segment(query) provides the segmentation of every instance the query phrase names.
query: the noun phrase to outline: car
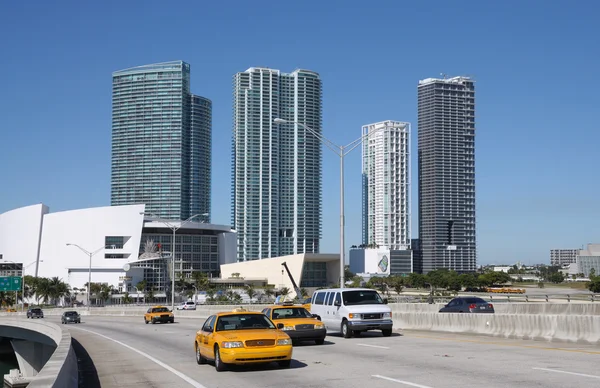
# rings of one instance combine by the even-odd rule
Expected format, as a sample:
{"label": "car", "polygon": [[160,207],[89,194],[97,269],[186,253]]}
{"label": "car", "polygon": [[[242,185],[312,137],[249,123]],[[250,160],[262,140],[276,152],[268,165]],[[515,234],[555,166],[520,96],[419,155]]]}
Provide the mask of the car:
{"label": "car", "polygon": [[392,312],[386,301],[376,290],[365,288],[335,288],[316,290],[312,296],[310,312],[320,316],[328,332],[340,332],[345,339],[353,336],[359,336],[364,332],[371,330],[380,330],[385,338],[391,336],[393,329]]}
{"label": "car", "polygon": [[64,311],[61,317],[61,322],[62,324],[75,323],[81,323],[81,318],[78,312],[76,311]]}
{"label": "car", "polygon": [[43,312],[41,308],[31,308],[27,310],[26,317],[28,318],[32,318],[30,319],[37,318],[44,318],[44,316]]}
{"label": "car", "polygon": [[150,323],[154,324],[158,322],[165,323],[174,323],[174,316],[173,312],[166,307],[162,306],[154,306],[150,307],[144,315],[144,321],[146,324]]}
{"label": "car", "polygon": [[215,368],[218,372],[224,371],[232,364],[238,365],[277,362],[281,368],[290,368],[293,348],[291,339],[287,333],[282,330],[285,325],[281,323],[275,324],[263,312],[251,311],[241,308],[226,312],[221,312],[210,316],[204,323],[201,329],[195,334],[194,348],[196,355],[196,363],[205,365],[209,360],[214,362]]}
{"label": "car", "polygon": [[181,304],[176,307],[177,310],[196,310],[196,303],[193,301],[188,301]]}
{"label": "car", "polygon": [[314,315],[309,312],[301,305],[295,305],[291,303],[285,303],[282,305],[277,305],[263,309],[262,312],[274,322],[278,323],[280,322],[284,324],[283,331],[285,331],[292,340],[294,344],[303,341],[314,341],[318,346],[324,343],[327,331],[324,325],[316,314]]}
{"label": "car", "polygon": [[493,313],[495,312],[493,304],[490,303],[481,298],[477,297],[472,297],[468,296],[466,297],[457,297],[453,299],[447,304],[438,311],[441,313]]}

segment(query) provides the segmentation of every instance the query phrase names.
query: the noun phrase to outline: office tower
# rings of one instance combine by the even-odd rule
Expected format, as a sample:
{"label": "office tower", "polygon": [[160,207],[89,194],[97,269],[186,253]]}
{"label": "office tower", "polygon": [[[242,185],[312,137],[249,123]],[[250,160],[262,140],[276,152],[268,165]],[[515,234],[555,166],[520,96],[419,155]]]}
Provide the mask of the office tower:
{"label": "office tower", "polygon": [[419,237],[422,249],[423,274],[441,268],[447,268],[462,272],[476,271],[475,188],[475,91],[474,80],[464,77],[438,79],[430,78],[418,82],[418,144],[419,202]]}
{"label": "office tower", "polygon": [[[297,70],[287,74],[274,69],[253,67],[234,76],[234,121],[232,147],[232,223],[238,237],[238,260],[243,261],[303,253],[318,253],[321,228],[321,143],[304,125],[321,135],[321,80],[317,73],[306,70]],[[274,124],[275,117],[287,120],[287,124]]]}
{"label": "office tower", "polygon": [[579,249],[550,249],[550,266],[562,266],[574,263],[576,263],[576,258],[579,253]]}
{"label": "office tower", "polygon": [[410,188],[409,155],[410,146],[409,142],[410,124],[408,123],[389,120],[363,126],[361,135],[369,137],[363,142],[362,148],[363,206],[363,244],[370,245],[384,246],[391,250],[404,250],[410,248],[410,221],[409,192]]}
{"label": "office tower", "polygon": [[111,205],[145,204],[148,212],[165,219],[182,220],[194,215],[203,215],[194,220],[210,222],[211,148],[212,104],[210,100],[190,93],[190,65],[181,60],[135,67],[113,73]]}

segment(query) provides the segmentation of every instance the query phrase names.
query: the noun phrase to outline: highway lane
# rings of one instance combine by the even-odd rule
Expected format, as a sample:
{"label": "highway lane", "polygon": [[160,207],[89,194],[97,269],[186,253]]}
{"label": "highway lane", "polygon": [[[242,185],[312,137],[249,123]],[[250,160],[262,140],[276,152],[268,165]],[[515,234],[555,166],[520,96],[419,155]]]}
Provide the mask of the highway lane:
{"label": "highway lane", "polygon": [[[406,331],[385,339],[376,333],[364,335],[359,338],[345,339],[335,335],[328,336],[326,344],[321,346],[305,345],[295,347],[292,369],[280,370],[275,364],[265,367],[235,367],[232,371],[217,373],[212,365],[197,365],[194,358],[193,338],[204,319],[181,319],[175,324],[145,325],[141,317],[116,317],[84,316],[85,321],[80,325],[68,325],[74,338],[93,335],[103,342],[122,349],[133,359],[140,360],[151,376],[145,380],[161,379],[155,386],[214,388],[235,386],[280,388],[284,386],[299,387],[368,388],[409,387],[431,388],[510,387],[551,387],[562,388],[566,386],[600,387],[600,371],[597,366],[600,359],[600,348],[588,345],[515,340],[444,333]],[[121,381],[120,386],[144,386],[125,383]],[[87,349],[93,359],[95,349]]]}

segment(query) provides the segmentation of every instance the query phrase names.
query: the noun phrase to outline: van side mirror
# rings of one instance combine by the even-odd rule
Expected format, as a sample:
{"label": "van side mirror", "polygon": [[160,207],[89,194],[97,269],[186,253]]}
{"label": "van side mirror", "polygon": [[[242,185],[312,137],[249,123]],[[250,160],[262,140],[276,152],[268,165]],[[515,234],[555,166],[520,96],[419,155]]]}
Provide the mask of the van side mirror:
{"label": "van side mirror", "polygon": [[278,323],[277,325],[277,329],[281,329],[280,330],[284,328],[284,324],[282,323]]}
{"label": "van side mirror", "polygon": [[341,306],[341,302],[339,300],[335,300],[334,302],[334,306]]}
{"label": "van side mirror", "polygon": [[388,299],[386,298],[384,298],[383,301],[384,304],[388,304]]}

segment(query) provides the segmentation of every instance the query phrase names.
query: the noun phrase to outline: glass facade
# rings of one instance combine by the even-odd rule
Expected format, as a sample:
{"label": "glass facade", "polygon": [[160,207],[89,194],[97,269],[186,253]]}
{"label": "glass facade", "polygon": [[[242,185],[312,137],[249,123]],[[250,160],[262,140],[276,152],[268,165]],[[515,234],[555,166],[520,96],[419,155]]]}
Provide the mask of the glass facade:
{"label": "glass facade", "polygon": [[[186,219],[192,215],[210,213],[211,133],[211,103],[208,99],[192,95],[190,91],[190,65],[182,61],[174,61],[131,68],[113,73],[111,206],[146,203],[146,211],[165,219]],[[208,223],[210,215],[203,220]]]}
{"label": "glass facade", "polygon": [[327,277],[327,263],[323,262],[305,262],[304,264],[302,278],[301,282],[300,287],[324,287],[328,286]]}
{"label": "glass facade", "polygon": [[[303,126],[294,123],[304,124],[318,134],[322,133],[321,125],[322,117],[321,111],[322,89],[319,74],[306,70],[297,70],[289,74],[283,74],[278,70],[263,68],[251,68],[234,76],[234,121],[232,151],[232,223],[238,237],[238,260],[243,261],[303,253],[318,253],[321,233],[321,174],[322,154],[320,141]],[[275,117],[287,120],[290,124],[274,124]]]}
{"label": "glass facade", "polygon": [[436,269],[446,268],[461,272],[476,271],[475,185],[475,82],[465,76],[446,79],[428,79],[420,81],[418,87],[418,135],[419,211],[419,238],[421,246],[422,264],[423,274]]}

